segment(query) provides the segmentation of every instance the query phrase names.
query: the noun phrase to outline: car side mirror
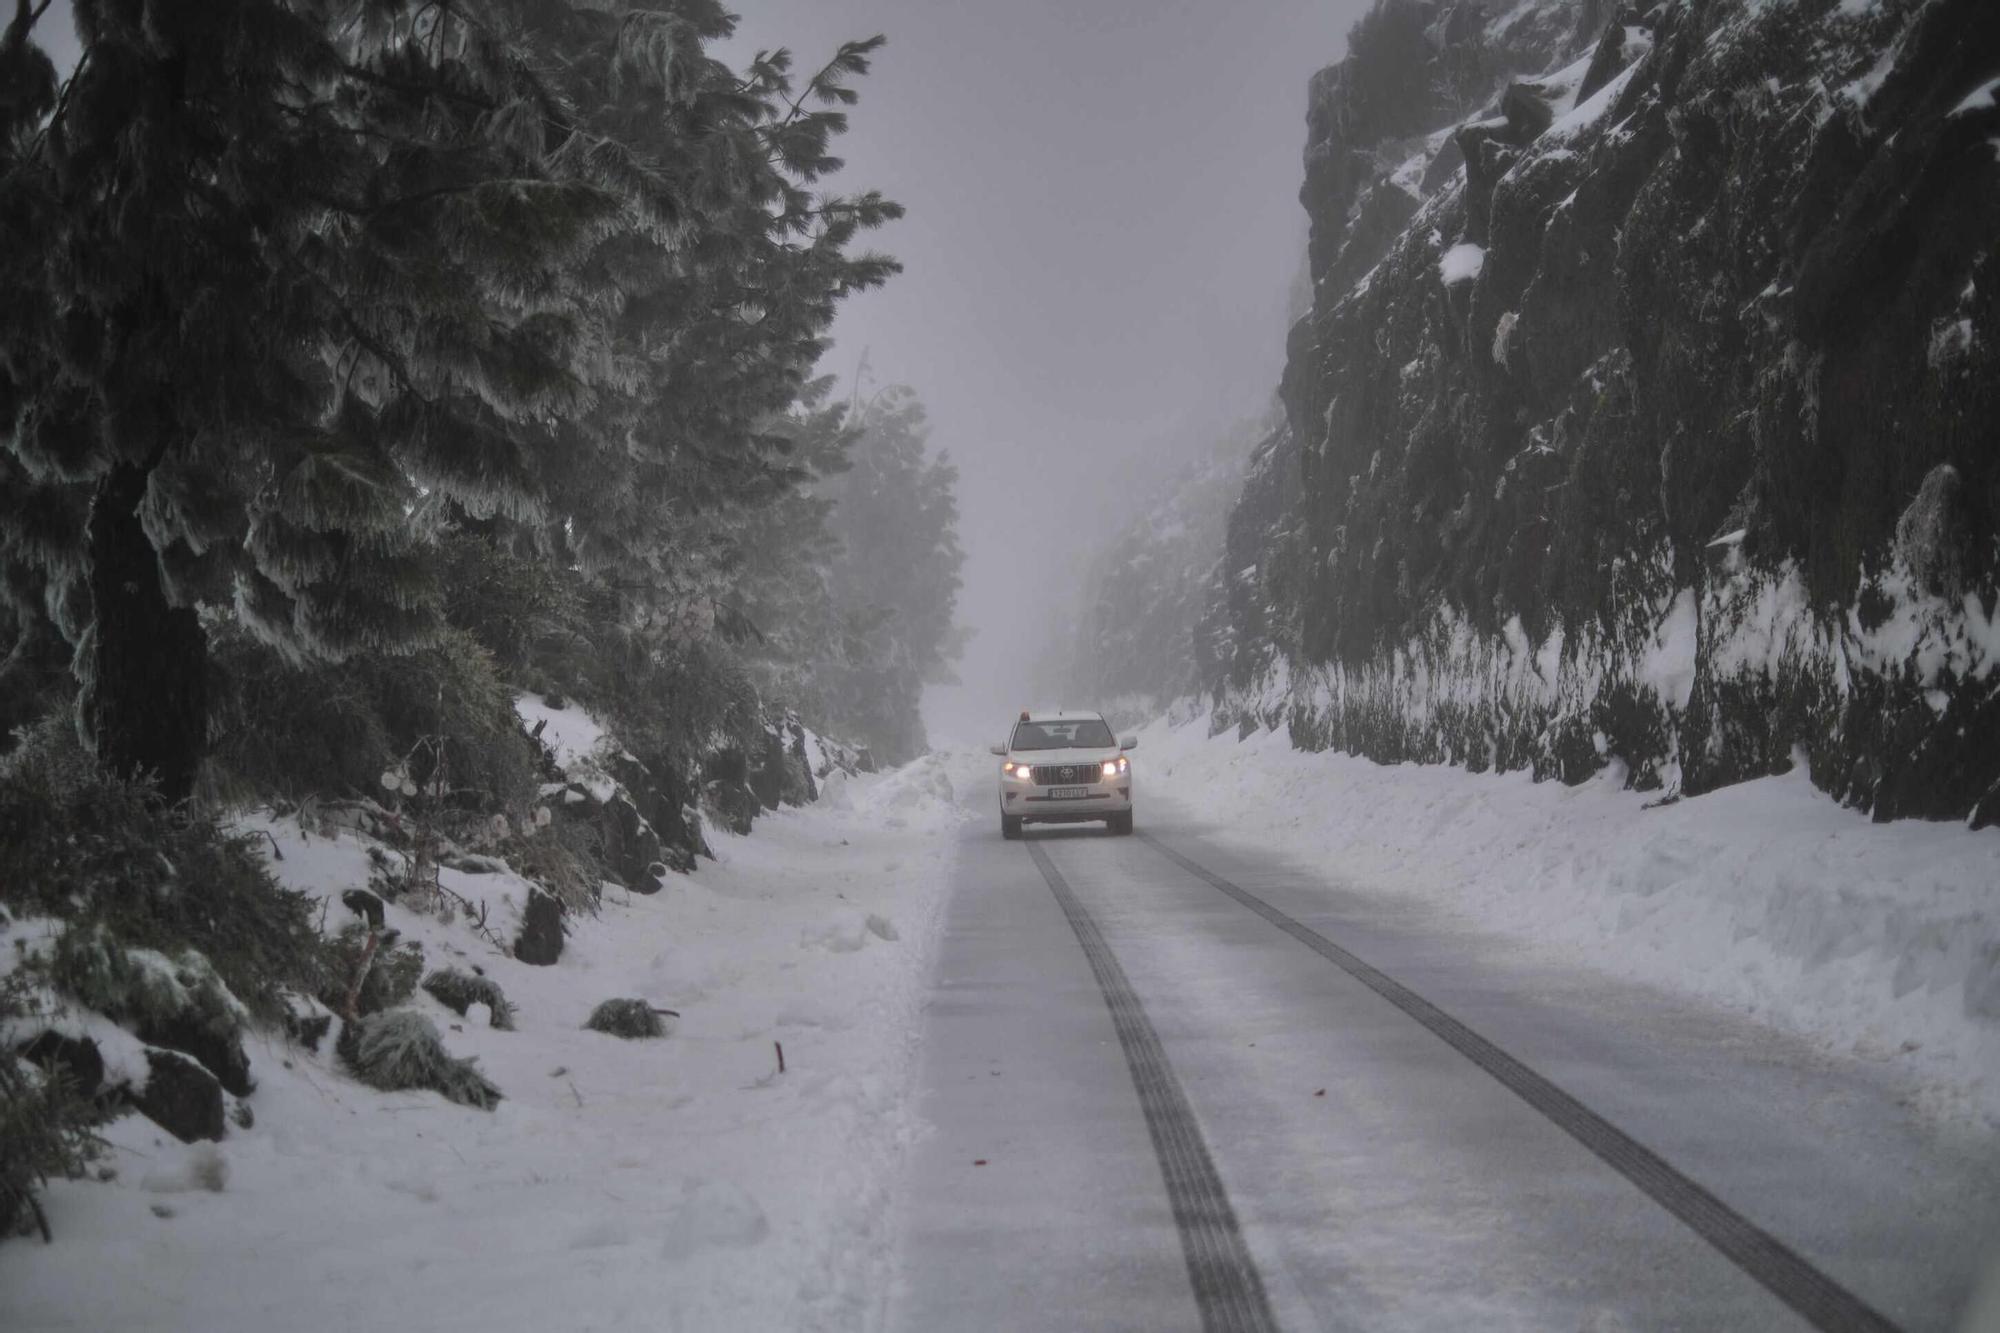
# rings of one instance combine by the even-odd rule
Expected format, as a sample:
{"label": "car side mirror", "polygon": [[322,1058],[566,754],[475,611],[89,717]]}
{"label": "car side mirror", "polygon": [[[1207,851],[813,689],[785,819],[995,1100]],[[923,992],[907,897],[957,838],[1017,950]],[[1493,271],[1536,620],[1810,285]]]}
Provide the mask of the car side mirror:
{"label": "car side mirror", "polygon": [[997,756],[1003,756],[1008,753],[1007,746],[995,744],[988,747],[990,753]]}
{"label": "car side mirror", "polygon": [[1128,751],[1136,748],[1138,744],[1138,737],[1129,735],[1121,738],[1119,743],[1121,751]]}

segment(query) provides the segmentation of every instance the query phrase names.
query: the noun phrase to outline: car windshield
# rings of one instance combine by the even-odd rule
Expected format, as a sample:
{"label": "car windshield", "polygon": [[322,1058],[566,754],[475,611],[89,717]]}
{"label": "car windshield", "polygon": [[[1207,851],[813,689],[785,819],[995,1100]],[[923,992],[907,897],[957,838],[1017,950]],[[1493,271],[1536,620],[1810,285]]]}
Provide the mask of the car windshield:
{"label": "car windshield", "polygon": [[1114,746],[1116,742],[1108,725],[1099,719],[1024,721],[1016,725],[1010,748],[1020,751],[1072,748],[1100,748]]}

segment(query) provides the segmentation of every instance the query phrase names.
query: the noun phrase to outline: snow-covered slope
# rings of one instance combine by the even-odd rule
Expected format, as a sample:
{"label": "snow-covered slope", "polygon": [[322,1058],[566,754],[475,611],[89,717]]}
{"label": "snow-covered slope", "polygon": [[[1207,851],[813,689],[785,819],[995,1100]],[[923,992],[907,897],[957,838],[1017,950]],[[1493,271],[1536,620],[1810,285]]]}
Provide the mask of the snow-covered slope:
{"label": "snow-covered slope", "polygon": [[[888,775],[832,775],[818,804],[761,819],[754,837],[715,836],[718,861],[645,897],[609,889],[597,915],[576,917],[559,963],[529,967],[484,941],[466,925],[388,904],[388,924],[423,946],[426,967],[480,968],[516,1007],[515,1031],[497,1031],[418,992],[412,1003],[438,1023],[453,1054],[474,1057],[505,1098],[490,1112],[454,1105],[429,1092],[376,1093],[344,1074],[327,1040],[316,1054],[267,1033],[252,1038],[255,1123],[213,1144],[181,1145],[136,1114],[110,1125],[112,1180],[53,1183],[46,1199],[57,1243],[0,1245],[0,1326],[9,1329],[419,1328],[436,1330],[842,1328],[864,1323],[887,1284],[889,1175],[909,1131],[913,1032],[962,815],[957,795],[986,764],[934,755]],[[283,881],[320,899],[332,924],[343,919],[342,892],[369,882],[369,839],[305,833],[296,818],[264,818]],[[596,1004],[630,996],[680,1013],[667,1038],[635,1042],[581,1029]],[[444,869],[446,886],[486,907],[500,935],[509,937],[529,886],[508,873]],[[567,730],[555,740],[567,752],[589,753],[596,739]]]}
{"label": "snow-covered slope", "polygon": [[2000,1120],[2000,832],[1915,822],[1877,825],[1818,792],[1803,769],[1663,805],[1626,789],[1615,769],[1583,785],[1535,784],[1526,773],[1473,774],[1445,765],[1383,765],[1344,755],[1297,751],[1283,730],[1211,736],[1206,715],[1147,727],[1136,756],[1154,812],[1141,821],[1192,820],[1209,836],[1281,855],[1362,890],[1390,894],[1440,911],[1511,946],[1718,1001],[1847,1053],[1895,1063],[1928,1087],[1933,1109]]}

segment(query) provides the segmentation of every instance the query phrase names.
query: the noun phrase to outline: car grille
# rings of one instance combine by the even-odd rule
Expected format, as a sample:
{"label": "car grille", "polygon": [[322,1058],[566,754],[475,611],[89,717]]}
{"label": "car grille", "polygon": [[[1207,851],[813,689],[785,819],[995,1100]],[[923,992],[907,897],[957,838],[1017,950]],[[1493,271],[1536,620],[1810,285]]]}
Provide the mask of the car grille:
{"label": "car grille", "polygon": [[1102,781],[1101,763],[1093,762],[1053,765],[1035,765],[1032,769],[1033,781],[1038,785],[1079,785],[1094,784]]}

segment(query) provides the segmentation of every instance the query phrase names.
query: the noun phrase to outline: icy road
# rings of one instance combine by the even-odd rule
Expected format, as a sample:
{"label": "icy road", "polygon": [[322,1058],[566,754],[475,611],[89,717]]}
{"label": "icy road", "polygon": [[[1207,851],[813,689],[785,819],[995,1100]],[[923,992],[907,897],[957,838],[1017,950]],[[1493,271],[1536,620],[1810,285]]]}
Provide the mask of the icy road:
{"label": "icy road", "polygon": [[1958,1329],[2000,1241],[2000,1169],[1989,1134],[1920,1113],[1892,1078],[1721,1010],[1579,967],[1529,960],[1407,903],[1224,842],[1155,803],[1137,838],[1108,837],[1095,826],[1035,831],[1011,844],[982,821],[964,833],[926,1021],[922,1109],[935,1130],[912,1158],[892,1326],[901,1329]]}

